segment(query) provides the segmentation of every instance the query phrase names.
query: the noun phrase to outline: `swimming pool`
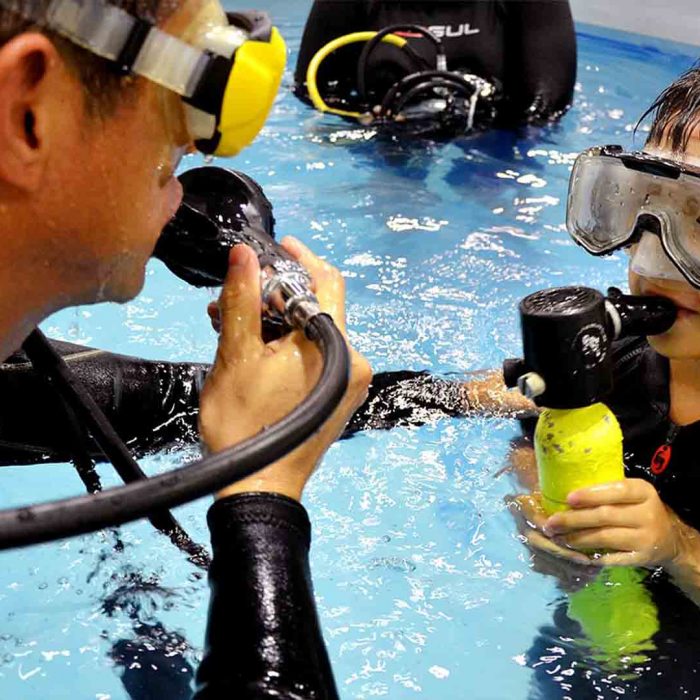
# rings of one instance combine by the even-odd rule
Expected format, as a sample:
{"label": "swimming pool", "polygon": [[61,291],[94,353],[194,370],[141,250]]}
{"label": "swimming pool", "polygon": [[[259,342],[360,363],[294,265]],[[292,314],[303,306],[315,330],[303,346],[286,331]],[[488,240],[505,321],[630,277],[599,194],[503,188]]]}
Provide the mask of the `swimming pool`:
{"label": "swimming pool", "polygon": [[[594,261],[569,241],[561,222],[569,169],[577,152],[594,143],[631,142],[635,121],[658,91],[692,63],[691,55],[675,44],[648,50],[607,35],[579,35],[579,79],[575,106],[559,125],[515,134],[497,132],[456,143],[402,146],[378,141],[368,132],[314,113],[283,90],[263,137],[231,165],[258,179],[275,205],[279,234],[294,233],[344,270],[348,286],[349,319],[353,340],[378,370],[413,368],[453,374],[496,365],[520,351],[515,304],[526,293],[547,286],[584,283],[599,288],[624,281],[624,258]],[[343,698],[564,698],[575,669],[547,665],[551,686],[542,687],[526,658],[540,627],[550,624],[559,594],[552,580],[532,571],[502,500],[515,488],[507,478],[496,478],[517,425],[507,420],[446,420],[432,426],[364,434],[334,446],[308,490],[306,500],[314,526],[312,564],[321,620]],[[0,686],[3,698],[86,698],[124,700],[130,697],[119,678],[126,657],[129,683],[155,684],[132,698],[178,698],[196,662],[203,638],[208,592],[203,576],[145,523],[119,530],[0,555]],[[203,310],[212,293],[192,290],[153,262],[143,295],[127,306],[86,308],[62,313],[44,325],[52,336],[149,358],[209,360],[216,344]],[[78,493],[81,486],[68,465],[3,469],[3,506]],[[275,0],[267,3],[291,44],[293,67],[306,7]],[[205,499],[180,510],[181,521],[199,541],[206,541]],[[189,457],[181,451],[144,460],[148,471],[165,470]],[[612,679],[605,693],[631,695],[623,681]],[[106,484],[117,483],[105,466],[100,471]],[[132,650],[140,636],[143,649],[135,659]],[[157,652],[162,642],[171,655]],[[193,157],[184,167],[201,164]]]}

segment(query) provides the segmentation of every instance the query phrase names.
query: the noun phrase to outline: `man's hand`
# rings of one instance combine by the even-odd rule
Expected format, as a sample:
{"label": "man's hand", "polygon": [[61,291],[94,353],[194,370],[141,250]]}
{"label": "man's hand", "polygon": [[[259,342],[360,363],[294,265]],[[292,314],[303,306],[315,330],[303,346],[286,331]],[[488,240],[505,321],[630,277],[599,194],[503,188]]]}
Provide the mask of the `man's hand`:
{"label": "man's hand", "polygon": [[683,531],[686,527],[669,507],[663,503],[653,485],[642,479],[627,479],[579,490],[569,494],[567,502],[571,509],[552,515],[543,525],[543,532],[558,543],[574,549],[605,552],[591,557],[591,563],[600,566],[641,566],[650,567],[671,565],[681,552]]}
{"label": "man's hand", "polygon": [[[228,275],[216,308],[209,308],[209,314],[220,335],[216,359],[202,392],[200,406],[200,431],[202,439],[210,451],[220,451],[258,433],[265,427],[275,423],[288,414],[309,394],[320,376],[323,359],[315,344],[296,331],[278,340],[266,344],[262,341],[260,271],[257,257],[249,247],[241,245],[232,250]],[[299,500],[304,487],[326,450],[340,435],[347,421],[365,399],[371,376],[371,370],[366,360],[350,347],[351,369],[349,387],[342,402],[319,432],[283,459],[221,491],[218,497],[244,492],[259,491],[276,492]],[[337,270],[315,256],[298,241],[287,237],[282,244],[306,269],[313,279],[316,293],[323,311],[331,315],[341,332],[345,333],[345,302],[344,281]]]}

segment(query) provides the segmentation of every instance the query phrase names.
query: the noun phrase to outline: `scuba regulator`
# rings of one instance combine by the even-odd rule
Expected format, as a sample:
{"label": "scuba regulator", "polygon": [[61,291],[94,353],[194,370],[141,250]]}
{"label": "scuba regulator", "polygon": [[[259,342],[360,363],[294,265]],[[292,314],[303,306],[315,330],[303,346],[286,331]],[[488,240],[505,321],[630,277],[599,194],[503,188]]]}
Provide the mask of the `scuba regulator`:
{"label": "scuba regulator", "polygon": [[[427,28],[414,24],[395,24],[378,31],[356,32],[334,39],[319,50],[307,66],[306,82],[309,98],[317,110],[357,120],[379,128],[411,136],[449,136],[469,132],[478,127],[488,126],[495,120],[497,104],[501,97],[498,88],[487,80],[474,74],[449,70],[443,42]],[[358,61],[356,80],[357,88],[356,109],[347,109],[330,106],[321,95],[318,86],[318,71],[324,60],[337,50],[356,43],[365,43]],[[369,89],[369,66],[371,58],[380,45],[391,45],[408,56],[415,69],[395,82],[381,95]],[[412,47],[407,39],[416,37],[423,38],[432,44],[435,51],[435,65],[430,65]]]}
{"label": "scuba regulator", "polygon": [[538,422],[535,441],[544,507],[549,514],[566,508],[566,495],[576,489],[623,478],[622,435],[617,419],[601,402],[613,387],[611,342],[624,337],[655,335],[668,330],[676,319],[676,309],[672,301],[659,297],[642,297],[625,295],[611,287],[606,298],[598,291],[583,287],[566,287],[540,291],[526,297],[520,305],[524,358],[504,362],[504,379],[507,387],[518,387],[522,393],[544,409]]}
{"label": "scuba regulator", "polygon": [[35,367],[55,388],[74,417],[88,430],[127,485],[88,495],[0,511],[0,549],[46,542],[118,525],[146,516],[197,564],[205,568],[209,560],[205,550],[191,541],[167,509],[199,498],[253,473],[288,454],[316,432],[341,401],[347,388],[350,367],[349,354],[344,338],[329,316],[322,312],[310,287],[309,274],[274,241],[272,207],[258,186],[244,174],[207,166],[180,176],[185,191],[182,205],[161,236],[155,252],[176,274],[195,286],[220,286],[226,276],[230,247],[241,242],[251,246],[260,259],[265,334],[269,340],[297,328],[318,344],[325,361],[321,375],[310,395],[284,419],[237,445],[166,473],[148,479],[88,392],[38,329],[32,332],[23,347]]}
{"label": "scuba regulator", "polygon": [[[519,306],[525,359],[506,360],[503,369],[505,384],[511,388],[518,387],[522,393],[544,409],[539,416],[534,438],[542,505],[548,515],[567,509],[567,495],[577,489],[624,479],[623,435],[616,417],[602,401],[613,389],[612,341],[626,337],[655,335],[670,330],[678,312],[672,301],[659,297],[628,296],[611,287],[607,298],[595,290],[583,287],[565,287],[539,291],[523,299]],[[659,628],[657,608],[643,582],[647,574],[641,570],[627,567],[603,568],[596,579],[569,596],[568,616],[579,622],[598,661],[613,668],[646,661],[645,652],[653,648],[652,638]]]}
{"label": "scuba regulator", "polygon": [[263,332],[265,341],[280,337],[294,328],[305,330],[311,318],[321,313],[318,302],[310,289],[311,280],[306,270],[275,241],[272,206],[257,183],[243,173],[215,167],[201,167],[183,173],[180,178],[184,191],[183,201],[175,216],[163,231],[154,251],[154,256],[164,262],[171,272],[195,287],[222,286],[228,270],[228,253],[235,244],[246,243],[257,255],[260,263],[263,307]]}

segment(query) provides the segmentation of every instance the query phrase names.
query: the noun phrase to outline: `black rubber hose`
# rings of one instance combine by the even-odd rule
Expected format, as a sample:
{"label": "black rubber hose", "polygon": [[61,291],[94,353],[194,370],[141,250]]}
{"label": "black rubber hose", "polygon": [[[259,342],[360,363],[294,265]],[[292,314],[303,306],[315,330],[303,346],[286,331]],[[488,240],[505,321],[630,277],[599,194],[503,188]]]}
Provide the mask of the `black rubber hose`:
{"label": "black rubber hose", "polygon": [[306,330],[307,336],[318,343],[324,358],[323,370],[315,387],[308,397],[286,417],[271,427],[235,446],[170,472],[99,493],[0,511],[0,550],[61,539],[129,522],[209,494],[251,474],[286,455],[314,434],[335,410],[347,390],[350,367],[349,353],[344,338],[329,316],[320,314],[311,319]]}
{"label": "black rubber hose", "polygon": [[413,87],[413,83],[424,83],[430,80],[440,80],[450,84],[457,88],[462,88],[469,91],[473,94],[475,87],[461,76],[452,72],[435,70],[410,74],[394,85],[387,93],[382,101],[380,114],[385,117],[394,105],[397,95],[404,94]]}
{"label": "black rubber hose", "polygon": [[[382,41],[385,36],[400,31],[409,31],[421,34],[435,45],[437,57],[445,55],[441,40],[434,35],[426,28],[419,25],[411,24],[398,24],[384,28],[365,44],[358,60],[357,81],[357,86],[358,94],[362,100],[366,101],[367,97],[366,85],[367,83],[367,66],[369,58],[376,48]],[[407,43],[403,50],[407,53],[417,62],[426,63]]]}
{"label": "black rubber hose", "polygon": [[[37,371],[47,379],[58,393],[69,409],[69,421],[72,413],[85,425],[121,478],[126,483],[145,481],[147,477],[101,409],[82,383],[40,330],[36,328],[23,343],[23,349]],[[149,520],[155,528],[164,534],[200,568],[207,569],[210,562],[207,550],[192,540],[184,529],[168,510],[149,513]]]}

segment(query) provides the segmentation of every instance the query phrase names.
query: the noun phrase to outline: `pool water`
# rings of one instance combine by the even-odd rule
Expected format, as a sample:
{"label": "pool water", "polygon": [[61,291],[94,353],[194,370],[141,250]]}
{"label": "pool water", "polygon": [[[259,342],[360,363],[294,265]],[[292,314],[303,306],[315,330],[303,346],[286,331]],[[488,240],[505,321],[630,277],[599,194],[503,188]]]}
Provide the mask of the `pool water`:
{"label": "pool water", "polygon": [[[313,112],[290,95],[291,69],[263,136],[231,165],[258,179],[275,206],[279,234],[294,233],[342,270],[347,282],[351,338],[377,370],[426,369],[443,375],[496,366],[520,350],[516,304],[527,293],[550,285],[583,284],[603,289],[626,279],[623,255],[595,261],[569,241],[563,225],[567,179],[576,153],[601,142],[642,146],[645,132],[634,135],[634,124],[656,94],[694,61],[689,51],[673,44],[644,47],[619,36],[581,33],[576,105],[558,125],[515,133],[495,132],[446,144],[381,142],[370,132]],[[553,580],[533,570],[503,500],[517,487],[500,475],[517,424],[507,420],[452,420],[420,427],[362,434],[333,446],[304,498],[314,525],[312,563],[319,611],[342,698],[513,699],[567,697],[579,668],[566,662],[557,642],[536,683],[530,651],[562,597]],[[0,555],[0,696],[17,700],[37,698],[114,700],[187,697],[187,684],[201,654],[208,593],[204,577],[147,524],[139,523],[118,530]],[[216,343],[204,311],[214,292],[190,289],[154,261],[143,294],[129,305],[82,308],[53,316],[43,327],[54,337],[154,359],[209,361]],[[81,485],[69,465],[3,469],[2,506],[80,493]],[[308,3],[267,2],[291,45],[293,68]],[[179,509],[178,517],[196,538],[206,542],[206,499]],[[192,449],[143,460],[149,473],[169,469],[194,455]],[[626,681],[610,676],[589,697],[634,697]],[[106,465],[99,470],[106,484],[117,483]],[[192,156],[183,168],[201,164]]]}

